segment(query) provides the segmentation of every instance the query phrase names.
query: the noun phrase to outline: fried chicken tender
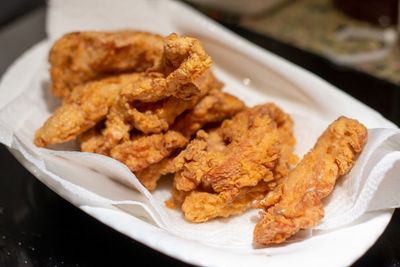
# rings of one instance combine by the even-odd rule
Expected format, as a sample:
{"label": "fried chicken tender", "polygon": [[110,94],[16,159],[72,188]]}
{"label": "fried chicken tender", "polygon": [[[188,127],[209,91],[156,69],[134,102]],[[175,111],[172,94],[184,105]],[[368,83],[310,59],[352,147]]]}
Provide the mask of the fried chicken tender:
{"label": "fried chicken tender", "polygon": [[63,98],[67,98],[75,86],[97,79],[107,76],[121,73],[134,72],[142,72],[151,69],[160,64],[163,54],[165,41],[164,38],[158,35],[144,32],[132,31],[120,31],[118,32],[77,32],[66,34],[55,43],[51,49],[49,59],[51,66],[50,72],[52,81],[52,91],[53,95]]}
{"label": "fried chicken tender", "polygon": [[198,102],[192,110],[188,110],[183,116],[179,117],[176,122],[171,128],[180,132],[185,136],[189,138],[200,129],[204,126],[209,123],[213,123],[220,122],[227,118],[231,117],[245,108],[245,106],[243,102],[234,96],[219,90],[212,90],[211,92]]}
{"label": "fried chicken tender", "polygon": [[[244,108],[244,104],[234,96],[222,92],[218,90],[214,90],[207,95],[191,110],[180,118],[179,118],[177,123],[170,128],[179,132],[188,138],[189,138],[204,125],[211,122],[220,122],[225,119],[232,116]],[[166,174],[175,172],[175,170],[172,157],[171,159],[166,159],[156,164],[151,165],[146,169],[140,172],[137,172],[136,175],[139,179],[149,190],[153,190],[161,176]]]}
{"label": "fried chicken tender", "polygon": [[134,72],[138,73],[148,71],[160,76],[143,82],[144,90],[136,94],[141,93],[141,98],[148,102],[153,102],[172,95],[178,98],[187,99],[201,93],[203,80],[212,63],[211,59],[206,53],[198,40],[190,37],[178,37],[175,33],[165,38],[155,34],[133,31],[120,31],[118,32],[77,32],[67,34],[58,40],[52,47],[49,58],[51,66],[52,89],[53,95],[67,99],[75,86],[94,80],[121,73]]}
{"label": "fried chicken tender", "polygon": [[111,106],[117,97],[121,88],[132,80],[132,75],[122,75],[120,76],[107,78],[102,80],[92,82],[76,87],[73,91],[70,98],[63,103],[44,124],[41,128],[36,131],[34,143],[40,147],[44,147],[48,145],[66,142],[75,139],[81,133],[93,127],[106,116]]}
{"label": "fried chicken tender", "polygon": [[347,173],[353,165],[356,158],[361,151],[367,139],[367,130],[360,122],[344,117],[340,117],[330,125],[327,129],[320,137],[312,150],[306,154],[300,163],[290,172],[288,176],[276,190],[274,199],[278,202],[273,206],[268,208],[269,205],[274,204],[270,200],[265,202],[261,201],[260,206],[264,206],[267,210],[260,222],[255,226],[253,239],[255,243],[261,245],[265,245],[284,242],[288,238],[296,233],[301,229],[307,229],[313,227],[323,218],[324,214],[322,199],[328,196],[334,188],[335,183],[337,179]]}
{"label": "fried chicken tender", "polygon": [[[272,104],[260,105],[236,114],[231,120],[225,120],[217,131],[226,145],[225,149],[221,151],[207,151],[207,142],[201,140],[201,136],[191,144],[189,144],[188,148],[179,155],[176,162],[180,170],[176,175],[176,184],[179,190],[188,191],[195,189],[201,183],[211,187],[216,192],[229,191],[233,194],[240,188],[250,186],[255,186],[259,181],[263,180],[267,181],[273,179],[273,174],[271,170],[275,167],[278,161],[280,151],[279,142],[279,134],[276,123],[271,116],[271,107],[276,107]],[[205,135],[203,139],[208,138]]]}
{"label": "fried chicken tender", "polygon": [[81,150],[86,152],[101,153],[99,154],[109,155],[110,149],[122,142],[129,140],[130,131],[134,128],[146,134],[162,133],[164,131],[168,130],[170,124],[172,124],[175,118],[186,109],[190,105],[190,101],[178,99],[171,97],[157,103],[153,103],[146,105],[140,105],[144,109],[140,111],[134,108],[131,108],[129,103],[120,102],[112,107],[106,118],[105,126],[102,130],[93,129],[83,134],[80,140],[81,142]]}
{"label": "fried chicken tender", "polygon": [[160,65],[161,71],[166,75],[167,85],[170,90],[174,90],[174,88],[182,88],[182,90],[177,90],[178,94],[174,95],[178,98],[187,99],[197,95],[205,95],[204,88],[198,85],[204,83],[203,78],[204,80],[203,74],[210,69],[212,62],[211,58],[204,50],[199,40],[189,37],[179,37],[175,34],[170,34],[166,39],[162,60]]}
{"label": "fried chicken tender", "polygon": [[[108,113],[103,127],[99,129],[92,129],[82,134],[80,141],[81,151],[97,153],[108,155],[111,148],[124,141],[129,140],[129,132],[135,128],[147,134],[154,133],[159,133],[168,129],[178,115],[187,109],[196,105],[199,97],[188,100],[178,99],[174,97],[170,97],[155,103],[149,103],[131,100],[138,99],[142,100],[139,95],[132,96],[131,83],[122,89],[117,101],[113,105]],[[211,72],[207,72],[207,78],[201,86],[207,88],[202,91],[204,92],[212,91],[213,92],[220,90],[222,85]],[[141,88],[145,88],[145,86],[138,86]]]}
{"label": "fried chicken tender", "polygon": [[[225,217],[240,213],[249,208],[252,200],[260,198],[276,185],[274,179],[278,172],[281,176],[285,168],[289,168],[290,163],[279,159],[281,153],[287,153],[288,159],[292,154],[293,146],[295,142],[292,130],[293,123],[290,117],[273,104],[269,103],[251,108],[238,113],[230,120],[225,120],[220,127],[208,133],[201,130],[197,133],[197,137],[176,157],[175,164],[177,171],[174,178],[173,200],[176,205],[181,205],[186,219],[192,222],[202,222],[217,217]],[[205,203],[205,208],[199,208],[196,203]],[[276,170],[279,165],[280,170]]]}
{"label": "fried chicken tender", "polygon": [[232,199],[223,192],[218,194],[198,191],[193,191],[187,194],[183,202],[182,207],[186,219],[191,222],[199,223],[207,221],[214,218],[221,217],[225,218],[234,215],[240,214],[252,207],[252,203],[263,198],[270,189],[269,184],[262,181],[254,187],[244,187],[239,189],[234,199]]}
{"label": "fried chicken tender", "polygon": [[109,113],[108,113],[103,127],[97,127],[93,128],[86,132],[81,135],[80,141],[80,145],[81,151],[88,152],[97,153],[105,155],[109,155],[110,149],[122,142],[130,140],[130,132],[133,126],[127,122],[127,118],[123,114],[123,107],[119,105],[121,103],[117,102],[110,109]]}
{"label": "fried chicken tender", "polygon": [[146,134],[157,133],[163,132],[169,128],[171,124],[173,124],[176,118],[186,110],[193,108],[202,97],[210,91],[221,89],[222,85],[209,70],[207,71],[202,78],[202,82],[198,84],[198,88],[200,88],[199,94],[189,99],[183,99],[172,96],[163,99],[157,102],[147,103],[136,100],[135,96],[124,90],[122,93],[122,100],[127,107],[126,110],[130,121],[133,125],[133,127]]}
{"label": "fried chicken tender", "polygon": [[112,148],[110,152],[111,157],[127,165],[130,170],[134,172],[143,170],[151,165],[159,162],[170,155],[177,149],[186,146],[188,140],[181,133],[170,130],[163,134],[157,134],[141,136],[130,141],[124,142]]}

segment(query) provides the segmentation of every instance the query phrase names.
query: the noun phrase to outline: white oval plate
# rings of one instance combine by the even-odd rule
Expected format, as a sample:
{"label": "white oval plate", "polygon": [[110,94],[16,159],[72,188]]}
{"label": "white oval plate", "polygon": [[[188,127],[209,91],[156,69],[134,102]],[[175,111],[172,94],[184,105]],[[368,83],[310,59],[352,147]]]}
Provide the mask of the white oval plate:
{"label": "white oval plate", "polygon": [[[201,39],[214,61],[216,74],[225,83],[228,90],[242,98],[250,105],[270,101],[276,102],[287,111],[305,116],[313,116],[325,120],[333,120],[339,115],[345,115],[359,119],[369,127],[391,127],[395,126],[373,110],[310,73],[266,51],[231,33],[214,22],[183,5],[172,1],[153,0],[155,1],[119,1],[129,5],[136,4],[135,12],[140,13],[142,19],[146,17],[157,18],[156,22],[140,20],[136,25],[137,28],[166,34],[172,31],[197,37]],[[366,252],[380,236],[389,222],[393,212],[392,210],[374,213],[353,225],[333,231],[315,235],[303,241],[275,247],[261,251],[255,250],[250,253],[219,248],[185,238],[179,237],[121,211],[86,205],[78,205],[69,194],[49,182],[47,175],[27,160],[28,155],[22,155],[14,150],[10,150],[18,160],[34,175],[57,193],[90,215],[114,229],[152,248],[175,258],[192,264],[208,266],[348,266]],[[30,81],[40,63],[46,60],[48,41],[37,45],[28,51],[9,68],[2,80],[0,87],[0,94],[9,88],[15,88],[12,94],[0,99],[0,108],[26,88],[26,83]],[[50,27],[49,32],[53,38],[65,32],[78,29],[91,29],[95,28],[110,29],[121,28],[124,22],[117,22],[103,26],[107,18],[102,17],[103,21],[87,20],[85,27],[72,21],[61,25],[58,20],[61,10],[53,10],[49,18],[50,24],[58,26],[57,31]],[[83,5],[82,9],[93,7],[94,0],[86,1],[70,0],[66,6]],[[95,1],[98,7],[104,6],[103,11],[107,9],[107,1]],[[51,8],[62,2],[53,0]],[[98,8],[94,13],[101,12]],[[22,72],[25,78],[21,79]]]}

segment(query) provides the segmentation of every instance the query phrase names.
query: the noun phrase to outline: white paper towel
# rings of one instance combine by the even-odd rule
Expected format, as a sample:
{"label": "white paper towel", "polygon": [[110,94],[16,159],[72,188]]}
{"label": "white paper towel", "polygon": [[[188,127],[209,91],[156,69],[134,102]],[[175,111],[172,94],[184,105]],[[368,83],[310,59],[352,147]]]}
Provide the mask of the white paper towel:
{"label": "white paper towel", "polygon": [[[160,8],[159,1],[103,1],[54,0],[49,2],[49,9],[47,29],[50,40],[37,46],[31,54],[6,74],[0,85],[0,94],[5,97],[0,100],[0,142],[11,148],[13,152],[38,178],[55,191],[76,205],[82,207],[96,207],[123,210],[141,219],[158,226],[174,234],[212,246],[241,252],[252,251],[252,231],[257,219],[257,211],[251,210],[240,216],[216,220],[202,224],[190,224],[185,221],[180,212],[165,208],[164,201],[170,197],[170,186],[167,181],[163,181],[158,189],[151,194],[142,186],[126,166],[110,158],[99,155],[70,151],[39,149],[32,144],[34,132],[46,119],[58,103],[50,94],[47,58],[47,53],[52,41],[68,31],[95,29],[100,30],[109,30],[125,28],[133,28],[167,34],[171,32],[188,32],[189,23],[179,27],[171,22],[171,14],[167,14]],[[400,195],[395,192],[400,184],[398,177],[400,170],[400,131],[378,114],[346,96],[331,91],[319,92],[310,86],[297,89],[295,87],[279,88],[279,94],[272,95],[267,91],[263,91],[255,84],[253,89],[240,83],[240,73],[228,70],[223,63],[215,59],[217,76],[227,84],[226,90],[240,97],[249,105],[274,100],[286,110],[291,112],[295,121],[295,133],[298,141],[296,152],[301,155],[311,148],[319,134],[323,131],[332,119],[342,114],[354,117],[369,126],[369,141],[351,172],[340,180],[333,194],[326,200],[326,215],[317,229],[331,229],[353,223],[368,211],[400,207]],[[209,28],[209,35],[212,36],[213,28]],[[238,62],[237,68],[243,68]],[[214,53],[219,49],[209,50]],[[305,80],[298,84],[306,84]],[[196,28],[190,32],[197,32]],[[384,128],[370,128],[379,126]]]}

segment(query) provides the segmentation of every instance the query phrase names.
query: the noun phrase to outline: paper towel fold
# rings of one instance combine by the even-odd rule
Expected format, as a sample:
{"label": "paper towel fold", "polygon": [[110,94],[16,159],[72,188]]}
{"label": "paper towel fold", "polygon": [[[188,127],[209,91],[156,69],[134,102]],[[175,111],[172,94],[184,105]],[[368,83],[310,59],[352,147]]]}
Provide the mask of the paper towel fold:
{"label": "paper towel fold", "polygon": [[[202,224],[191,224],[186,222],[179,211],[167,209],[163,202],[170,197],[170,185],[167,178],[154,193],[149,193],[129,170],[126,166],[110,158],[100,155],[70,151],[61,151],[36,148],[32,143],[34,132],[44,122],[56,105],[56,100],[49,96],[49,79],[46,60],[46,56],[49,46],[48,42],[35,47],[35,53],[23,64],[6,75],[0,86],[0,93],[7,96],[11,91],[20,93],[16,98],[0,101],[0,142],[8,146],[28,169],[38,169],[47,175],[35,174],[44,183],[77,206],[88,206],[122,210],[177,235],[195,240],[212,246],[228,248],[242,252],[251,250],[252,230],[257,219],[257,211],[251,210],[242,215],[226,219],[221,219]],[[397,177],[400,172],[400,130],[396,128],[370,128],[368,142],[351,172],[340,180],[333,193],[326,201],[326,212],[325,217],[317,229],[332,229],[353,223],[368,211],[400,207],[400,195],[395,192],[400,185],[400,181]],[[49,39],[53,40],[66,31],[93,28],[97,29],[136,28],[164,33],[171,31],[178,31],[161,16],[155,16],[159,11],[155,1],[137,1],[130,17],[126,12],[115,18],[115,14],[121,11],[121,7],[110,10],[104,7],[104,0],[93,11],[89,1],[72,1],[51,1],[48,27]],[[307,110],[309,106],[291,102],[283,97],[276,100],[285,110],[296,111],[293,115],[295,123],[295,134],[298,141],[295,152],[301,156],[312,147],[318,136],[329,123],[333,115],[342,115],[342,103],[331,103],[325,99],[316,100],[315,108],[322,110],[312,118],[305,117],[302,109]],[[225,89],[240,97],[249,104],[271,100],[267,93],[255,95],[249,93],[250,89],[242,85],[234,85]],[[391,124],[368,109],[354,105],[355,114],[366,114],[356,118],[370,126],[380,124],[385,127]],[[220,78],[229,85],[233,85],[232,81],[224,80],[224,65],[216,62],[219,67],[216,71]],[[325,116],[322,108],[328,105],[331,113]],[[98,17],[81,16],[89,10]],[[26,74],[26,80],[22,83],[18,73]],[[369,115],[377,118],[374,123],[369,124]],[[131,7],[130,1],[120,1],[126,4],[125,8]],[[282,88],[288,96],[292,93],[289,89]],[[139,18],[135,18],[135,14],[141,14]]]}

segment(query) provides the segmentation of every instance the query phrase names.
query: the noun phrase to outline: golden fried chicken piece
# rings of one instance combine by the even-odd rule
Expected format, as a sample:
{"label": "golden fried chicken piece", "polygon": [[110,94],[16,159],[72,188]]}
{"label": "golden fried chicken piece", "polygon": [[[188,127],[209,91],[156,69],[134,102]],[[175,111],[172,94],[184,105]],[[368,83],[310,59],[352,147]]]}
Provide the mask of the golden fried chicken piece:
{"label": "golden fried chicken piece", "polygon": [[185,136],[189,138],[200,129],[204,126],[209,123],[213,123],[220,122],[227,118],[231,117],[245,108],[245,106],[243,102],[234,96],[227,93],[216,90],[212,90],[211,92],[198,102],[192,110],[188,110],[187,112],[177,119],[176,123],[171,128],[180,132]]}
{"label": "golden fried chicken piece", "polygon": [[192,191],[183,199],[182,210],[186,219],[191,222],[199,223],[204,222],[217,217],[228,217],[234,215],[243,213],[247,209],[251,208],[254,201],[262,199],[270,189],[268,183],[262,181],[254,187],[244,187],[239,189],[234,199],[231,199],[231,196],[227,195],[223,192],[218,194],[198,191]]}
{"label": "golden fried chicken piece", "polygon": [[328,196],[333,190],[336,180],[341,176],[347,173],[353,165],[355,159],[361,151],[367,139],[367,129],[361,124],[355,120],[349,119],[345,117],[340,117],[330,125],[327,129],[320,137],[312,150],[306,154],[300,163],[290,172],[288,176],[276,190],[274,199],[278,202],[273,206],[269,208],[271,201],[261,202],[260,205],[268,208],[261,221],[255,226],[253,239],[255,243],[261,245],[266,245],[274,243],[281,243],[301,229],[307,229],[313,227],[323,218],[324,214],[322,199]]}
{"label": "golden fried chicken piece", "polygon": [[131,171],[136,172],[145,169],[151,165],[159,162],[173,153],[176,149],[184,147],[189,142],[181,133],[170,130],[163,134],[156,134],[144,136],[141,136],[130,141],[124,142],[112,148],[110,152],[111,157],[127,165]]}
{"label": "golden fried chicken piece", "polygon": [[294,166],[297,162],[297,156],[293,152],[294,147],[296,142],[293,132],[293,128],[294,124],[292,118],[288,114],[284,112],[274,104],[269,104],[270,115],[276,123],[278,129],[281,149],[280,151],[280,155],[277,166],[273,170],[275,181],[279,180],[287,176],[290,168],[290,166]]}
{"label": "golden fried chicken piece", "polygon": [[110,149],[122,142],[129,140],[130,131],[135,128],[146,134],[161,133],[167,130],[177,116],[185,110],[190,105],[190,101],[178,99],[171,97],[156,103],[150,103],[148,104],[138,103],[143,109],[139,111],[135,108],[131,108],[129,103],[124,103],[120,101],[113,106],[106,118],[104,129],[92,129],[82,135],[80,140],[81,142],[81,150],[86,152],[101,153],[99,154],[109,155]]}
{"label": "golden fried chicken piece", "polygon": [[51,144],[55,144],[73,140],[81,133],[96,125],[96,123],[104,119],[108,112],[110,107],[115,101],[121,88],[127,83],[129,83],[132,79],[136,79],[136,75],[122,75],[120,76],[107,78],[102,80],[91,82],[74,88],[70,98],[63,103],[44,124],[41,128],[37,130],[34,143],[38,146],[43,147]]}
{"label": "golden fried chicken piece", "polygon": [[145,169],[142,170],[134,173],[136,176],[143,185],[150,191],[154,190],[156,188],[158,180],[164,175],[175,172],[175,167],[173,162],[173,158],[165,158],[159,162],[151,165]]}
{"label": "golden fried chicken piece", "polygon": [[174,177],[174,187],[180,191],[189,192],[196,189],[201,184],[203,176],[215,165],[222,160],[223,152],[226,148],[226,146],[220,133],[216,130],[207,133],[201,130],[196,133],[196,138],[190,142],[186,148],[173,160],[177,170]]}
{"label": "golden fried chicken piece", "polygon": [[[168,202],[168,206],[181,206],[186,219],[192,222],[201,222],[218,217],[225,217],[243,212],[251,206],[252,200],[260,199],[277,185],[276,178],[280,178],[289,168],[290,164],[289,160],[293,155],[293,148],[295,141],[293,134],[293,122],[289,116],[273,104],[264,104],[238,113],[230,120],[225,120],[220,127],[208,133],[201,130],[197,133],[197,137],[189,143],[185,150],[178,155],[174,160],[177,171],[174,178],[174,186],[172,194],[172,201]],[[280,154],[286,153],[286,159],[280,160]],[[199,203],[205,204],[202,209]]]}
{"label": "golden fried chicken piece", "polygon": [[52,91],[55,96],[64,98],[68,97],[75,86],[110,75],[129,72],[142,72],[159,65],[164,51],[164,38],[158,35],[144,32],[130,31],[120,31],[118,32],[77,32],[66,34],[55,43],[51,49],[49,59],[51,66],[50,72],[52,81]]}
{"label": "golden fried chicken piece", "polygon": [[146,134],[159,133],[167,130],[177,117],[187,109],[194,105],[195,101],[191,100],[184,100],[173,97],[169,97],[158,102],[149,104],[145,103],[140,103],[136,102],[127,112],[133,127]]}
{"label": "golden fried chicken piece", "polygon": [[207,71],[204,75],[201,83],[197,84],[200,89],[199,94],[194,96],[190,99],[182,99],[172,96],[153,103],[147,103],[140,101],[136,101],[138,97],[125,90],[122,93],[122,101],[126,103],[122,104],[127,106],[126,111],[128,114],[127,116],[133,125],[133,127],[146,134],[159,133],[168,129],[170,125],[174,123],[175,119],[187,109],[192,109],[203,96],[210,91],[214,90],[218,90],[223,86],[214,76],[211,71]]}
{"label": "golden fried chicken piece", "polygon": [[[139,93],[135,94],[133,89],[132,83],[124,87],[121,91],[120,96],[111,108],[105,122],[103,129],[92,129],[82,134],[80,141],[82,151],[91,152],[109,155],[109,150],[121,142],[129,140],[129,131],[135,128],[145,133],[159,133],[168,129],[178,115],[188,108],[192,108],[198,99],[184,100],[173,97],[169,97],[155,103],[146,103],[147,100],[144,88],[148,87],[142,84],[143,76],[147,76],[147,74],[140,74],[138,78],[140,84],[135,88],[142,88],[137,90]],[[206,87],[205,92],[220,89],[221,84],[214,76],[211,72],[207,72],[208,78],[200,87]],[[153,86],[149,88],[149,96],[155,90]],[[144,102],[141,102],[144,98],[146,98]]]}
{"label": "golden fried chicken piece", "polygon": [[[168,89],[178,92],[174,97],[185,99],[191,98],[196,95],[203,95],[206,93],[201,91],[206,88],[199,86],[207,78],[202,75],[209,70],[212,63],[211,59],[204,50],[199,40],[189,37],[179,37],[175,34],[171,34],[166,38],[162,60],[160,66],[160,72],[165,73]],[[173,88],[183,88],[180,90],[176,90]]]}
{"label": "golden fried chicken piece", "polygon": [[[132,88],[132,83],[124,86],[117,101],[113,104],[106,118],[105,127],[98,129],[91,129],[81,135],[80,142],[82,151],[98,153],[108,155],[110,149],[121,142],[129,140],[129,131],[135,128],[147,134],[154,133],[159,133],[168,129],[178,115],[188,108],[192,108],[201,96],[188,100],[184,100],[173,97],[169,97],[155,103],[151,103],[141,102],[142,93],[134,95]],[[208,78],[201,86],[207,88],[202,91],[204,92],[220,90],[222,85],[214,76],[211,72],[207,72]],[[143,82],[143,76],[148,74],[142,74],[142,73],[137,75],[139,80]],[[147,88],[140,83],[136,88]],[[145,91],[140,89],[140,93]]]}
{"label": "golden fried chicken piece", "polygon": [[122,114],[123,107],[118,104],[121,104],[117,101],[110,109],[109,113],[107,115],[104,125],[104,127],[98,126],[89,130],[81,135],[80,141],[80,145],[81,151],[88,152],[97,153],[105,155],[109,155],[110,149],[122,142],[130,140],[130,130],[132,129],[132,125],[128,123],[126,118]]}
{"label": "golden fried chicken piece", "polygon": [[74,87],[83,83],[116,74],[132,72],[140,73],[146,71],[154,72],[154,75],[159,76],[153,80],[149,80],[142,82],[145,87],[141,97],[153,102],[172,95],[178,98],[187,99],[200,94],[202,89],[201,85],[207,77],[206,73],[211,66],[212,62],[197,39],[189,37],[178,37],[175,33],[165,38],[157,35],[144,32],[130,31],[121,31],[119,32],[78,32],[66,34],[55,43],[51,50],[49,60],[51,65],[52,91],[55,96],[67,98]]}
{"label": "golden fried chicken piece", "polygon": [[200,143],[193,149],[191,145],[178,156],[177,163],[181,169],[176,175],[175,179],[179,190],[187,191],[192,190],[200,183],[210,186],[216,192],[229,191],[235,194],[239,188],[251,186],[255,186],[259,181],[263,180],[268,181],[273,179],[272,169],[276,166],[279,156],[280,151],[279,140],[279,134],[276,123],[271,116],[271,104],[265,104],[241,112],[237,114],[230,120],[225,120],[222,124],[218,131],[227,147],[222,151],[207,151],[207,147],[206,142],[199,142],[195,141],[194,144]]}

